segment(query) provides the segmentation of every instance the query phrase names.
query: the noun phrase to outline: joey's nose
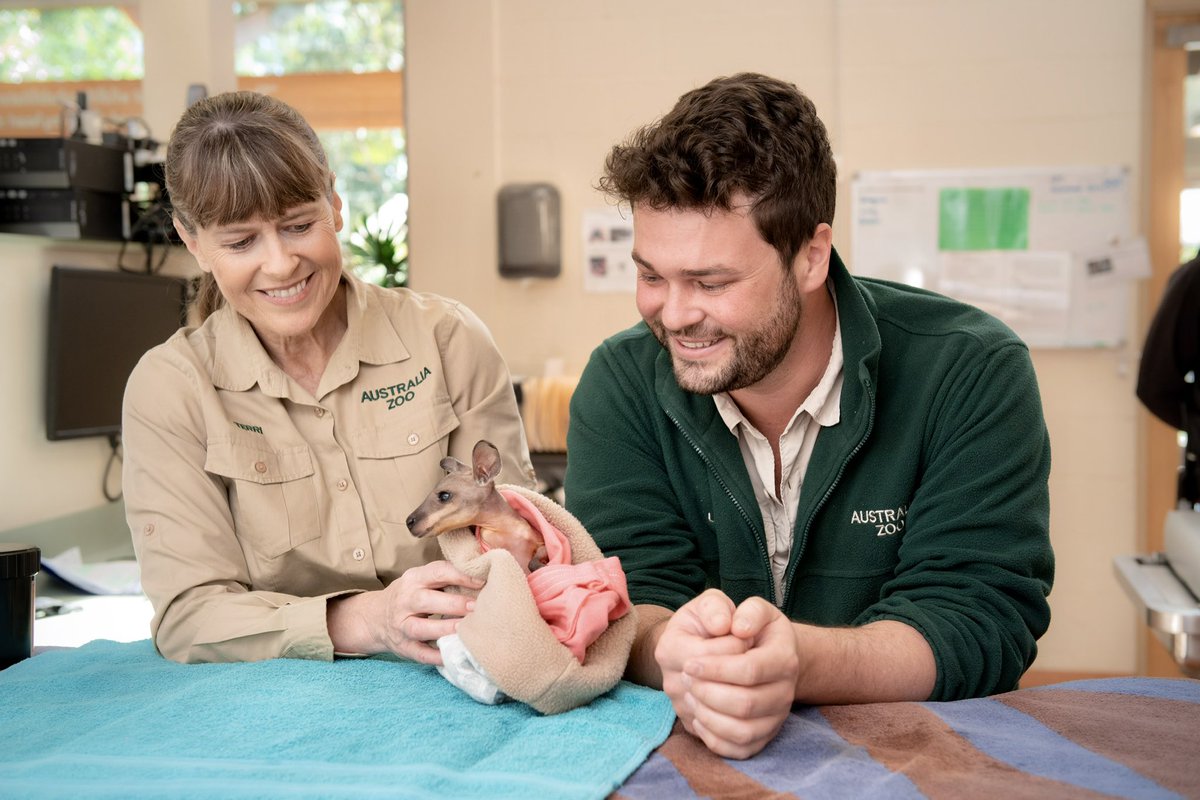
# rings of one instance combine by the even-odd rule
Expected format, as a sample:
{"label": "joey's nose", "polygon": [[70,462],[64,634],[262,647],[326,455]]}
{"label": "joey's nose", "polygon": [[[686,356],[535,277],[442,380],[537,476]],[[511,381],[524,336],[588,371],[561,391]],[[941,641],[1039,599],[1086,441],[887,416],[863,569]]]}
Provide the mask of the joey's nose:
{"label": "joey's nose", "polygon": [[406,525],[411,532],[416,521],[415,515],[410,515],[406,520]]}

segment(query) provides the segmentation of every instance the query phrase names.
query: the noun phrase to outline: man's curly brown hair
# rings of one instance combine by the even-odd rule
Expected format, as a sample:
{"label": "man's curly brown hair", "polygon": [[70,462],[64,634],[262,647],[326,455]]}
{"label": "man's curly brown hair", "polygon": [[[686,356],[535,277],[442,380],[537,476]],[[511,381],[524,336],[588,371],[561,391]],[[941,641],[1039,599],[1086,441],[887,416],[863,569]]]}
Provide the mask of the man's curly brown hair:
{"label": "man's curly brown hair", "polygon": [[836,199],[836,168],[826,130],[810,100],[792,84],[756,73],[743,73],[714,80],[683,95],[672,110],[656,122],[642,128],[608,154],[599,189],[636,208],[640,203],[654,209],[731,210],[741,195],[751,200],[751,215],[762,238],[779,253],[783,266],[789,269],[799,250],[811,239],[819,222],[832,223]]}

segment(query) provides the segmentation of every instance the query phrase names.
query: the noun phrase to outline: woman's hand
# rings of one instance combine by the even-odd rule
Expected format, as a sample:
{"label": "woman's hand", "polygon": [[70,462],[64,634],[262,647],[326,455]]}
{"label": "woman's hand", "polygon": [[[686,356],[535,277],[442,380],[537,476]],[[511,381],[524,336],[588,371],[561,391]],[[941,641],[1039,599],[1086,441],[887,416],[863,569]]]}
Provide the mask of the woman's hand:
{"label": "woman's hand", "polygon": [[460,619],[474,607],[473,597],[445,592],[445,587],[454,586],[477,591],[483,587],[483,582],[470,577],[446,561],[437,561],[409,570],[383,590],[361,593],[333,599],[327,606],[327,625],[336,653],[390,653],[422,663],[438,665],[442,663],[440,651],[430,643],[443,636],[453,633]]}

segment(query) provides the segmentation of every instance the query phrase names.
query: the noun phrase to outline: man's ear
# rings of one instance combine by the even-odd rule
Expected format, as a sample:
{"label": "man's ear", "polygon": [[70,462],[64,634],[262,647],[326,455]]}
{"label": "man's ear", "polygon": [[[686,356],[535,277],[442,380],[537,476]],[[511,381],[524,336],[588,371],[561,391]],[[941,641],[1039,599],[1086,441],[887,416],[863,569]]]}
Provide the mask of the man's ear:
{"label": "man's ear", "polygon": [[832,227],[826,223],[819,223],[813,235],[797,255],[794,267],[798,288],[804,294],[824,286],[827,280],[832,250]]}

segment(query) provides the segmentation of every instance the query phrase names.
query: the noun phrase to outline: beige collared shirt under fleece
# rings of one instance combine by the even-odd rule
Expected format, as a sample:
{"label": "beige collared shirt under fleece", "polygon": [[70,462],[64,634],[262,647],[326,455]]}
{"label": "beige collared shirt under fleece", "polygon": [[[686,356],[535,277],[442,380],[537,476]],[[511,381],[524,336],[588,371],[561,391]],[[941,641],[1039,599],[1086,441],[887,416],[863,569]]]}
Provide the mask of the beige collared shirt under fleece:
{"label": "beige collared shirt under fleece", "polygon": [[500,481],[532,486],[533,474],[509,372],[485,325],[464,306],[435,295],[375,287],[345,275],[348,328],[328,364],[315,397],[286,375],[269,357],[247,321],[226,305],[196,329],[183,329],[144,356],[131,375],[125,397],[123,424],[125,506],[145,590],[155,609],[150,629],[160,653],[179,661],[235,661],[285,657],[331,659],[334,651],[326,626],[326,598],[350,591],[380,589],[410,568],[441,557],[435,541],[412,538],[404,522],[444,473],[438,464],[446,454],[470,464],[474,442],[485,437],[498,447],[504,460]]}
{"label": "beige collared shirt under fleece", "polygon": [[777,491],[773,449],[767,438],[750,423],[727,392],[714,395],[714,401],[721,418],[738,441],[763,519],[766,546],[774,581],[776,602],[782,602],[784,575],[791,555],[798,504],[804,477],[820,428],[837,424],[840,419],[840,397],[843,378],[843,361],[840,320],[836,320],[830,361],[817,385],[797,410],[784,430],[779,443],[781,467]]}

